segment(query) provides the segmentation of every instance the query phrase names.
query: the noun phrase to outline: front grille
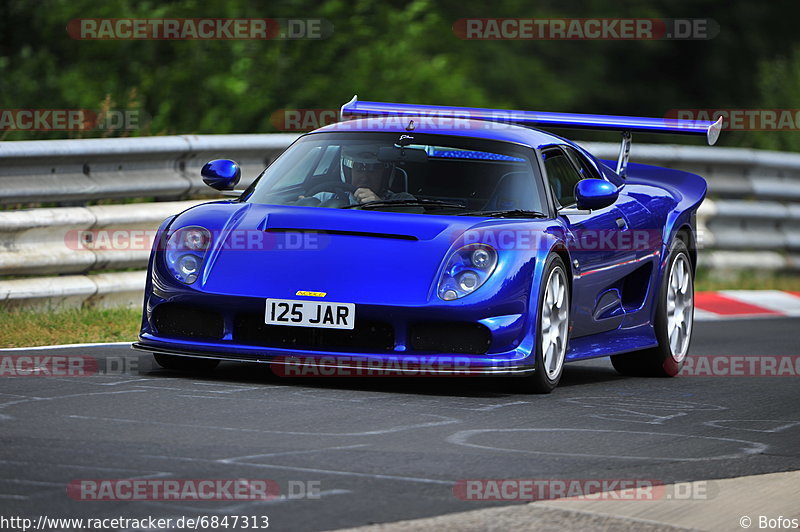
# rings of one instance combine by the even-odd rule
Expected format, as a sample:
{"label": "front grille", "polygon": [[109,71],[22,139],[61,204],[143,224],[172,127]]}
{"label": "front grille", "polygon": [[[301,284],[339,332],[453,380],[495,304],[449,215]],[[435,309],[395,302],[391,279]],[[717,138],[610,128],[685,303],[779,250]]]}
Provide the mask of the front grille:
{"label": "front grille", "polygon": [[224,320],[220,313],[199,308],[190,305],[171,303],[162,303],[153,309],[151,321],[159,335],[170,337],[181,337],[215,339],[221,339],[224,332]]}
{"label": "front grille", "polygon": [[357,321],[355,328],[351,330],[285,326],[264,324],[264,314],[248,314],[239,316],[235,319],[233,336],[236,342],[241,344],[292,349],[303,349],[341,351],[383,352],[394,350],[394,328],[388,323],[374,321]]}
{"label": "front grille", "polygon": [[440,353],[472,354],[483,354],[488,351],[492,338],[491,333],[488,328],[479,323],[465,322],[427,322],[410,325],[409,330],[408,341],[412,350]]}

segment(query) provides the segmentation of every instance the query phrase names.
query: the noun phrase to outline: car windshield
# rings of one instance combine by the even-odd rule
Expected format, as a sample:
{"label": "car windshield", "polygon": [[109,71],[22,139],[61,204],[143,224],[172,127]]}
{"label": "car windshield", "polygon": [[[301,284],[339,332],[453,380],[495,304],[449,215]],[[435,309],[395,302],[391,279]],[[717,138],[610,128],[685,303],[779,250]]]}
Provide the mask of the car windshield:
{"label": "car windshield", "polygon": [[311,134],[300,139],[277,159],[242,196],[242,200],[250,203],[455,215],[480,215],[484,212],[499,213],[512,210],[518,216],[527,212],[534,216],[546,209],[537,166],[530,161],[535,152],[530,148],[507,142],[444,135],[348,132]]}

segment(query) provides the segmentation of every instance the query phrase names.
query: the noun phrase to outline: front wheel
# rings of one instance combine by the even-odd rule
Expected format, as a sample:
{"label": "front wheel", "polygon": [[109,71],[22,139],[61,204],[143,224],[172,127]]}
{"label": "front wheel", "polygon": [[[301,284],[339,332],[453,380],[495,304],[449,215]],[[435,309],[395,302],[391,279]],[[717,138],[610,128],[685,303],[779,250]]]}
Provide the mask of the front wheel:
{"label": "front wheel", "polygon": [[543,277],[543,282],[540,292],[536,326],[535,371],[532,375],[523,378],[523,390],[531,393],[546,394],[551,392],[559,383],[563,370],[568,341],[570,302],[566,269],[562,260],[558,255],[553,254],[547,260]]}
{"label": "front wheel", "polygon": [[658,295],[659,299],[655,315],[654,325],[658,346],[650,349],[610,357],[615,369],[622,374],[636,376],[671,377],[679,373],[687,356],[693,328],[694,310],[694,274],[687,247],[683,241],[676,238],[671,246],[665,275]]}

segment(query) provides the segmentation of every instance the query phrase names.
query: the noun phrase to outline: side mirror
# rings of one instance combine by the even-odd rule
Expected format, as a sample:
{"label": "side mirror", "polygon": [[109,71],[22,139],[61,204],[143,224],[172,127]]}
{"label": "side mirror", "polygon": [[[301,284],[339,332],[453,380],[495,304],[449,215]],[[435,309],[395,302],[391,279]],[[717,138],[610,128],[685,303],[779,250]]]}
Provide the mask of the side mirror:
{"label": "side mirror", "polygon": [[605,208],[611,205],[617,200],[619,193],[619,189],[614,185],[604,180],[600,179],[591,178],[579,181],[576,185],[575,190],[575,194],[578,209],[592,210]]}
{"label": "side mirror", "polygon": [[217,190],[223,191],[228,190],[233,190],[240,180],[241,174],[241,170],[237,163],[230,160],[221,159],[210,161],[204,165],[201,171],[201,175],[205,184]]}

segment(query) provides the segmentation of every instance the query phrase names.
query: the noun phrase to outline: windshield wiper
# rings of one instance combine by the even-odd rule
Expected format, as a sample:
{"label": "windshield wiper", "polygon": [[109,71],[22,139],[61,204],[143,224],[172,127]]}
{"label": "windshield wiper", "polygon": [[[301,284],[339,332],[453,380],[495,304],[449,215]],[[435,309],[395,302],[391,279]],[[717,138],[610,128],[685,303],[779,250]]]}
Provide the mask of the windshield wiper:
{"label": "windshield wiper", "polygon": [[363,203],[345,206],[341,207],[342,209],[391,206],[413,206],[430,207],[451,208],[466,209],[465,205],[457,203],[440,200],[420,199],[403,199],[401,200],[379,200]]}
{"label": "windshield wiper", "polygon": [[463,213],[459,213],[458,216],[480,216],[496,218],[547,218],[547,215],[538,211],[515,209],[511,210],[476,211],[474,211]]}

